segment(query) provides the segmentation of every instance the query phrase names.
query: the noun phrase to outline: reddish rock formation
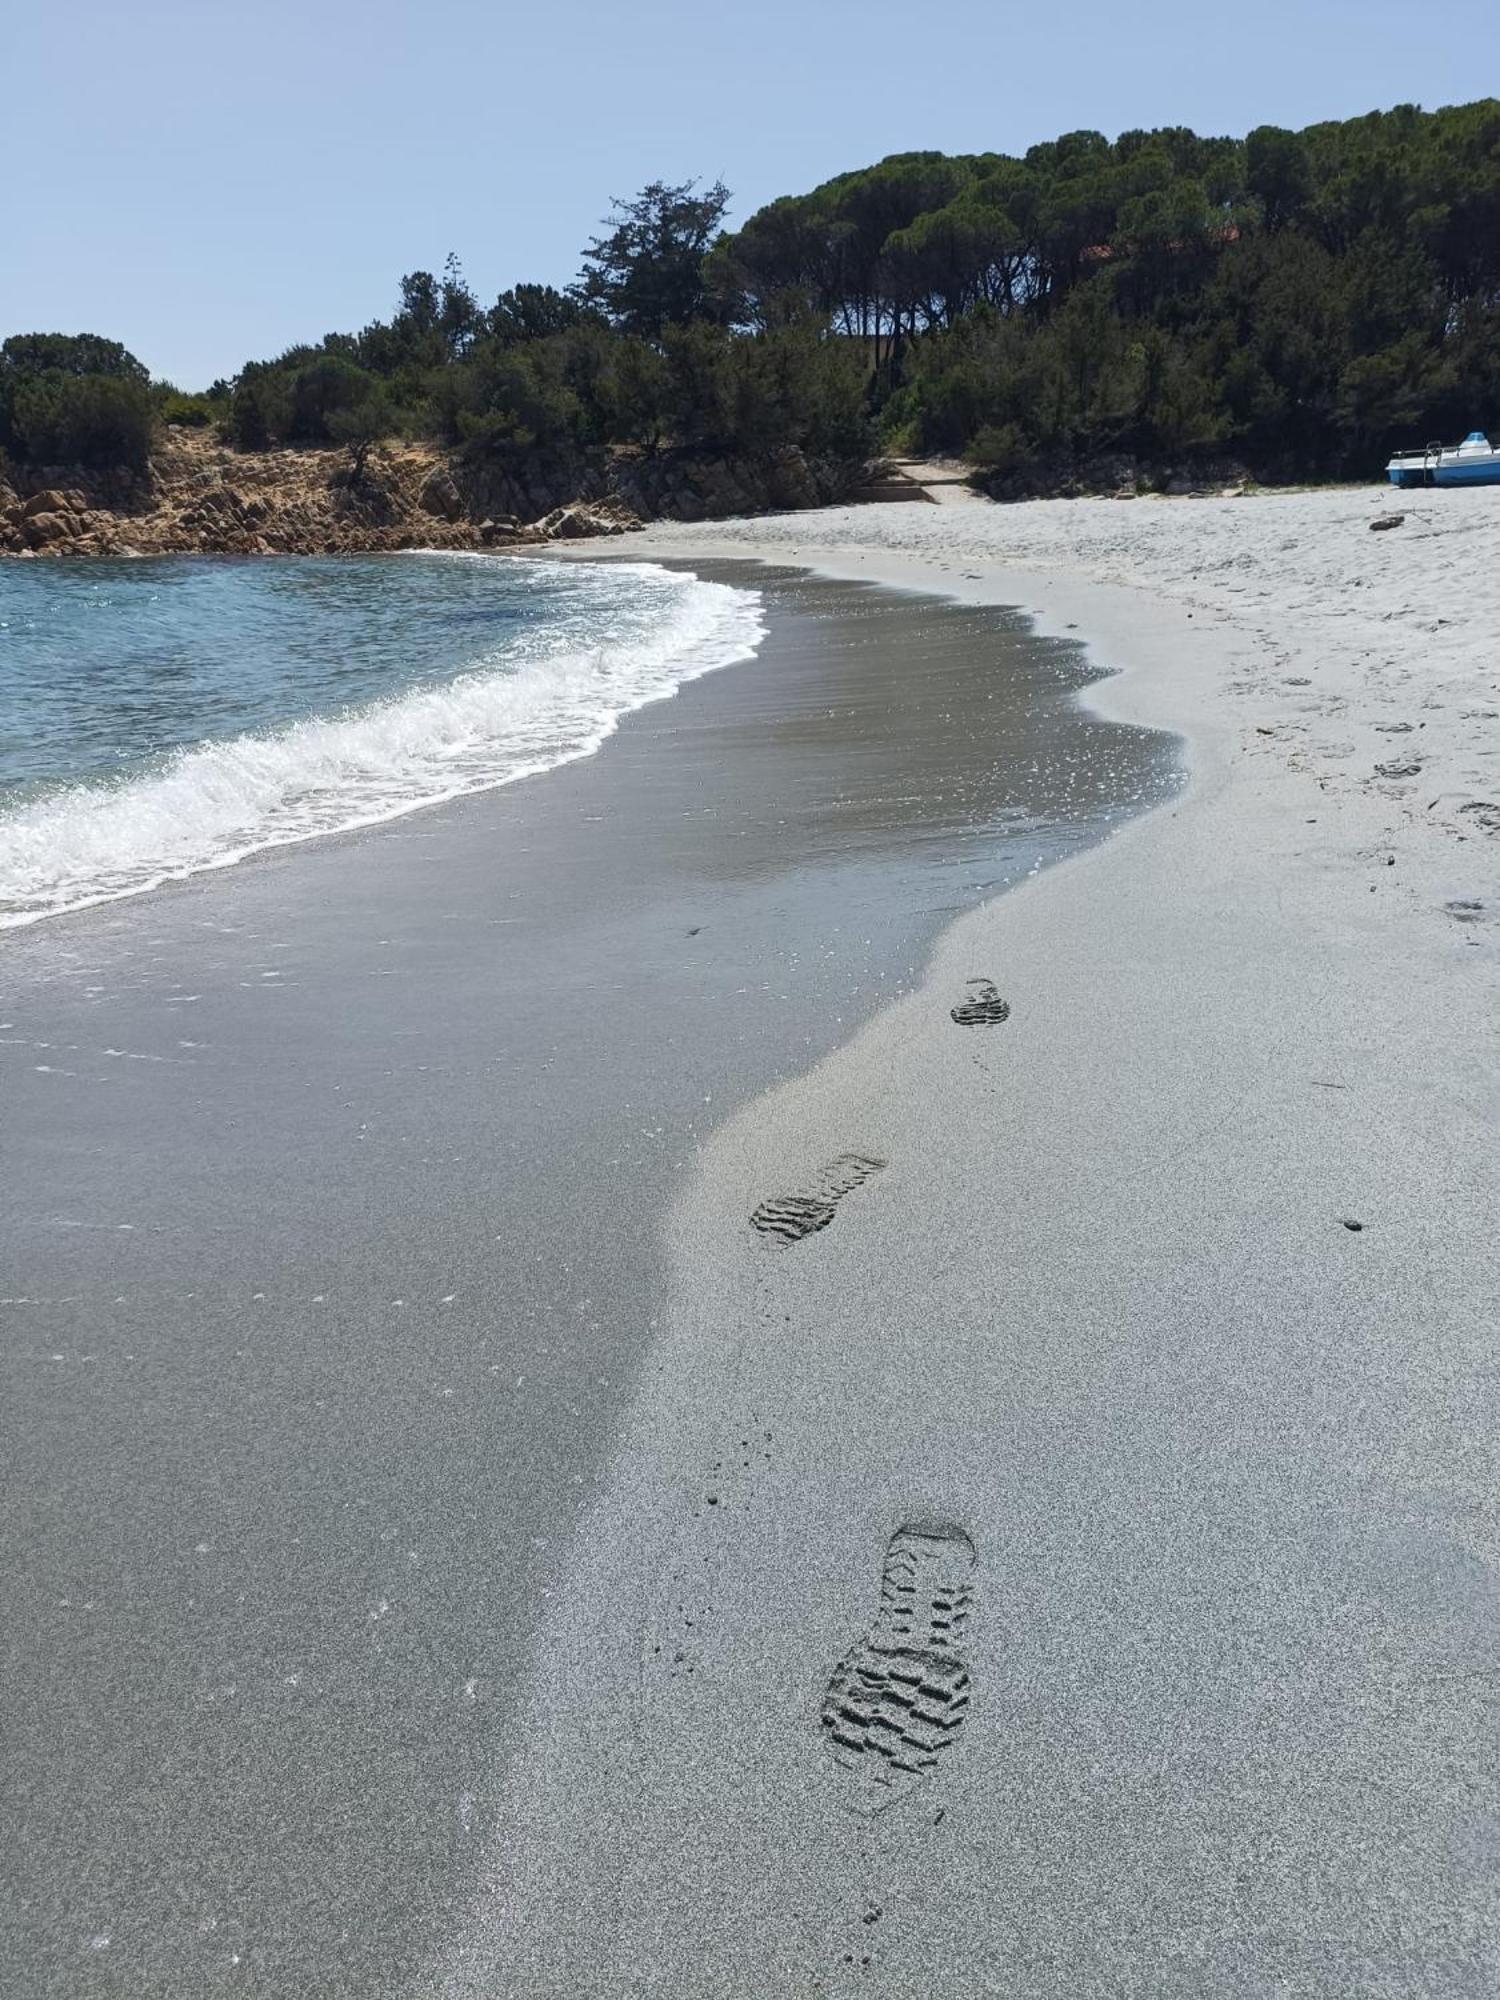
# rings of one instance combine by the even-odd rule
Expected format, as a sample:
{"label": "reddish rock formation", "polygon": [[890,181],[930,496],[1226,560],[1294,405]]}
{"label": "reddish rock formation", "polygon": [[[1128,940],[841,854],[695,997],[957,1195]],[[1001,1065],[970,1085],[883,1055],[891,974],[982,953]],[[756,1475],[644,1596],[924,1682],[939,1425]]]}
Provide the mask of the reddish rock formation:
{"label": "reddish rock formation", "polygon": [[828,504],[860,485],[864,467],[812,463],[792,449],[752,461],[701,461],[681,454],[615,455],[590,461],[534,460],[512,467],[474,467],[430,444],[393,443],[374,449],[356,478],[348,451],[335,447],[238,452],[207,432],[168,428],[145,474],[86,474],[73,467],[0,478],[0,555],[120,556],[186,552],[224,554],[325,553],[408,548],[482,548],[620,534],[654,517],[693,520]]}

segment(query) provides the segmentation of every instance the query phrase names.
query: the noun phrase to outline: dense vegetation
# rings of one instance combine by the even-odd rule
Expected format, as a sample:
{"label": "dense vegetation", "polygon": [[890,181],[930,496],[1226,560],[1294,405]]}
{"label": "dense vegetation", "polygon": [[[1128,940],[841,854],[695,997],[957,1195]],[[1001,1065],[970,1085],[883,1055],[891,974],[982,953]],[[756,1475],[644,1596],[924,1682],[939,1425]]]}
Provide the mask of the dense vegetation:
{"label": "dense vegetation", "polygon": [[899,155],[765,207],[733,235],[721,231],[728,191],[656,184],[615,210],[568,291],[522,284],[484,309],[451,258],[442,276],[408,275],[392,318],[247,366],[201,398],[156,385],[121,347],[89,337],[19,336],[0,347],[0,447],[22,462],[140,463],[155,420],[218,424],[241,447],[341,441],[361,456],[377,438],[404,431],[439,438],[482,460],[675,444],[717,454],[797,445],[821,454],[856,456],[877,441],[964,454],[1022,483],[1121,455],[1155,466],[1234,456],[1267,477],[1370,473],[1394,443],[1500,423],[1500,101],[1425,113],[1410,107],[1295,133],[1265,126],[1236,141],[1174,129],[1106,137],[1080,131],[1014,156]]}
{"label": "dense vegetation", "polygon": [[146,368],[117,342],[90,335],[74,336],[36,334],[13,336],[0,345],[0,450],[20,463],[108,467],[144,465],[151,446],[154,410]]}
{"label": "dense vegetation", "polygon": [[584,275],[567,293],[539,285],[519,285],[484,310],[451,257],[441,279],[420,271],[402,279],[400,308],[392,318],[243,369],[233,385],[229,431],[240,445],[341,441],[402,429],[432,435],[477,457],[503,461],[529,453],[631,445],[653,450],[667,441],[713,453],[754,452],[789,444],[832,455],[858,455],[868,447],[868,401],[862,357],[805,316],[752,336],[739,331],[707,283],[708,258],[727,202],[727,190],[654,185],[616,211],[610,230],[584,253]]}
{"label": "dense vegetation", "polygon": [[1426,114],[1412,107],[1295,133],[1263,126],[1241,141],[1198,137],[1187,130],[1069,135],[1017,158],[906,155],[766,208],[711,254],[712,281],[752,326],[806,313],[880,344],[879,401],[887,433],[917,448],[954,450],[1017,471],[1121,452],[1160,462],[1230,452],[1262,472],[1296,476],[1371,472],[1398,439],[1448,435],[1500,417],[1500,101]]}

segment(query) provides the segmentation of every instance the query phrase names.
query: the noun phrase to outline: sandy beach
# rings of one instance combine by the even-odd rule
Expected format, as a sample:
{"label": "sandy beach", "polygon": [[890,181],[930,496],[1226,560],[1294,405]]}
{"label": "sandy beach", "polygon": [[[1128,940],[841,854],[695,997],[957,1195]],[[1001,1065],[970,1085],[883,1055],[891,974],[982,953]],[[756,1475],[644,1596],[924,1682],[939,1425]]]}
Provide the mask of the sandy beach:
{"label": "sandy beach", "polygon": [[[512,1747],[485,1893],[431,1984],[443,1993],[1042,1995],[1483,1995],[1495,1990],[1496,1244],[1497,673],[1493,620],[1500,520],[1489,496],[1411,495],[1400,529],[1369,533],[1386,495],[1330,492],[1184,503],[898,506],[653,535],[664,555],[750,554],[1026,610],[1124,674],[1089,692],[1101,713],[1183,732],[1192,762],[1188,793],[950,928],[920,990],[718,1131],[671,1214],[671,1297],[612,1469],[575,1542]],[[761,1203],[801,1195],[833,1210],[826,1227],[787,1245],[745,1227]],[[995,982],[1009,1019],[966,1029],[950,1017],[976,978]],[[890,1677],[901,1631],[920,1687],[902,1708]]]}
{"label": "sandy beach", "polygon": [[85,0],[17,17],[6,135],[23,162],[0,276],[0,2000],[1500,2000],[1500,102],[1483,71],[1494,7],[1267,9],[1215,37],[1189,9],[701,7],[195,9],[187,22]]}
{"label": "sandy beach", "polygon": [[[1500,513],[1485,495],[1405,495],[1402,528],[1370,534],[1386,496],[1346,491],[1219,500],[874,507],[631,536],[629,558],[764,565],[782,606],[764,654],[629,718],[599,756],[542,778],[24,933],[5,1013],[19,1216],[6,1252],[16,1349],[11,1684],[20,1684],[16,1963],[28,1994],[885,1996],[1041,2000],[1491,1994],[1496,1988],[1496,1213]],[[1019,692],[999,729],[984,665]]]}

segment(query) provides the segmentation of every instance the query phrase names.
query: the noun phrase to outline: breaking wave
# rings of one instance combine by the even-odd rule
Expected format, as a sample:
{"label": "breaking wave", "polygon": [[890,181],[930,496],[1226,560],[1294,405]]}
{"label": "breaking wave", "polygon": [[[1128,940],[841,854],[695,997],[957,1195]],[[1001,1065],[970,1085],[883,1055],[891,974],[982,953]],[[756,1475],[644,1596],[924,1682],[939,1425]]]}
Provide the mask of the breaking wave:
{"label": "breaking wave", "polygon": [[444,681],[282,726],[178,748],[151,770],[122,779],[51,788],[0,814],[0,928],[10,928],[225,866],[264,850],[386,821],[429,805],[534,775],[597,751],[626,713],[673,693],[683,682],[752,657],[765,631],[759,595],[642,563],[574,567],[575,587],[592,568],[601,637],[591,642],[574,612],[564,633],[542,626],[511,636],[496,655]]}

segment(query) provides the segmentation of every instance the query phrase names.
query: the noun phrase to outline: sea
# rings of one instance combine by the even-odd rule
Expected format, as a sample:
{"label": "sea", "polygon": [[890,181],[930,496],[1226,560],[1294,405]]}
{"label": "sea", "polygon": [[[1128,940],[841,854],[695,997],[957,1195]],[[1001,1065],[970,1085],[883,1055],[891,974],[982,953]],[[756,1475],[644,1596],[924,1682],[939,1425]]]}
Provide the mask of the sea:
{"label": "sea", "polygon": [[704,673],[750,659],[766,631],[760,593],[638,562],[571,563],[467,553],[419,553],[260,561],[189,558],[0,564],[0,930],[20,926],[235,863],[257,852],[395,818],[438,801],[512,782],[598,751],[621,717]]}

